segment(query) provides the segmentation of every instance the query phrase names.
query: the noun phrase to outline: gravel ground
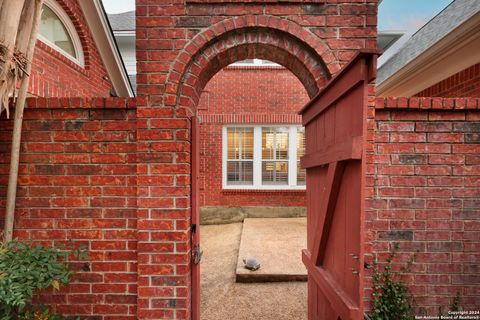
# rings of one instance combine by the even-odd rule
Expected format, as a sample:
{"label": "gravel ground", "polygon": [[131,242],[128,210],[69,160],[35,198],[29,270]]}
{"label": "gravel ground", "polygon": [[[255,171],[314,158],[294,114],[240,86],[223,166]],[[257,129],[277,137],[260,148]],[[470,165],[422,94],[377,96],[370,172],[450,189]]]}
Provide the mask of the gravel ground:
{"label": "gravel ground", "polygon": [[201,242],[204,253],[201,265],[201,320],[303,320],[307,318],[307,282],[259,283],[235,283],[235,271],[242,227],[241,223],[234,224],[201,226]]}

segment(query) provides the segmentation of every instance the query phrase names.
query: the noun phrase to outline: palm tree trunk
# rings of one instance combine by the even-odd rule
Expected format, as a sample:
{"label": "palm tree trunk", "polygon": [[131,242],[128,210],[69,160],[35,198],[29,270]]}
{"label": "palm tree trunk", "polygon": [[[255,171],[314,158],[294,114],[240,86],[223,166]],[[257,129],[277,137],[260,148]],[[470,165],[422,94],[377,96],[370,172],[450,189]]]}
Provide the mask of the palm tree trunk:
{"label": "palm tree trunk", "polygon": [[0,8],[0,115],[5,109],[8,117],[9,98],[12,92],[15,88],[15,78],[17,74],[16,71],[17,70],[15,58],[16,41],[22,10],[24,6],[25,0],[2,0]]}
{"label": "palm tree trunk", "polygon": [[[7,198],[5,224],[4,234],[6,242],[12,240],[13,232],[16,194],[17,188],[20,149],[22,128],[23,116],[29,80],[29,75],[31,71],[33,54],[34,52],[42,10],[43,0],[28,1],[26,4],[22,18],[25,23],[21,25],[17,39],[19,42],[17,46],[17,50],[26,48],[25,61],[26,64],[19,91],[18,99],[16,99],[14,124],[12,142],[9,181],[7,193]],[[26,22],[31,20],[31,24]]]}

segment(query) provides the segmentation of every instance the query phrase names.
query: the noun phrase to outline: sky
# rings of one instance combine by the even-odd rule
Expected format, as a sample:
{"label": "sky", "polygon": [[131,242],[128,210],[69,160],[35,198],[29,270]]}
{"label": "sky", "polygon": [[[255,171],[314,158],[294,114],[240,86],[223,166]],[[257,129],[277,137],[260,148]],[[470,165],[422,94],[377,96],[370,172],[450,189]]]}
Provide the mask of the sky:
{"label": "sky", "polygon": [[135,0],[102,0],[104,6],[107,13],[119,13],[128,11],[135,10]]}
{"label": "sky", "polygon": [[387,30],[394,31],[401,31],[405,34],[381,55],[378,61],[378,67],[380,67],[394,55],[410,38],[414,33],[452,2],[452,0],[383,0],[379,8],[378,19],[378,30],[383,31]]}
{"label": "sky", "polygon": [[378,21],[378,30],[395,30],[404,31],[407,33],[412,33],[416,31],[448,5],[453,0],[383,0],[379,8]]}

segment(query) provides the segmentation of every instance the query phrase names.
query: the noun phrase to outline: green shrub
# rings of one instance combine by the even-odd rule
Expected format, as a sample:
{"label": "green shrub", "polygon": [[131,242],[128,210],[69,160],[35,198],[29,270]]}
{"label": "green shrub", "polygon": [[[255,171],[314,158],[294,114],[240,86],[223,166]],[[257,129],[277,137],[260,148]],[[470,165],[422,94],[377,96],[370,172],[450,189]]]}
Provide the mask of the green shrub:
{"label": "green shrub", "polygon": [[414,319],[414,302],[413,297],[409,289],[401,279],[401,275],[408,270],[412,262],[410,261],[407,267],[398,272],[392,270],[393,260],[399,247],[397,243],[388,258],[383,270],[379,270],[378,261],[375,262],[373,270],[373,309],[370,316],[370,320],[409,320]]}
{"label": "green shrub", "polygon": [[[0,244],[0,320],[21,319],[54,319],[50,318],[41,317],[39,313],[31,312],[31,303],[33,295],[40,290],[50,288],[57,290],[63,285],[69,284],[71,276],[73,272],[67,263],[68,256],[72,254],[77,258],[84,259],[87,253],[82,249],[73,249],[64,247],[60,248],[47,247],[42,245],[31,246],[30,244],[17,241],[13,241]],[[36,313],[38,317],[34,317]]]}
{"label": "green shrub", "polygon": [[[42,311],[27,311],[17,317],[18,320],[65,320],[66,318],[62,316],[57,314],[53,314],[47,309],[46,309]],[[76,320],[80,319],[76,318]]]}

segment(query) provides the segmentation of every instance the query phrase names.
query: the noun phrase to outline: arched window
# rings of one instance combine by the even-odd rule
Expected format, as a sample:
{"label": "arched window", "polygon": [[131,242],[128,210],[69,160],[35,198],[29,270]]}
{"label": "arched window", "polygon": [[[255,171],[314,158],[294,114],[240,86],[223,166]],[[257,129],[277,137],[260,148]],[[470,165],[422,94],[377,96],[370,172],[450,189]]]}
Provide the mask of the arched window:
{"label": "arched window", "polygon": [[44,5],[39,28],[39,39],[79,65],[84,67],[84,57],[80,39],[72,22],[67,14],[55,0],[47,0]]}

